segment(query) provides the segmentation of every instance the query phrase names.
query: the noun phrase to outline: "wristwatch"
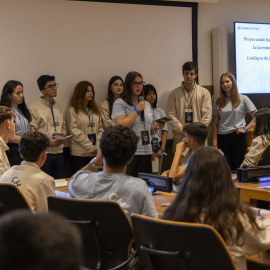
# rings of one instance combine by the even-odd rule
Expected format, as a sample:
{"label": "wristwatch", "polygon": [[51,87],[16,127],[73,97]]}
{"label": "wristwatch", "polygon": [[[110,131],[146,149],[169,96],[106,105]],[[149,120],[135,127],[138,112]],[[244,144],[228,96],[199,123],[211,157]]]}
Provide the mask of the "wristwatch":
{"label": "wristwatch", "polygon": [[92,166],[93,167],[96,169],[98,169],[102,166],[101,165],[97,165],[93,163],[96,159],[96,157],[94,158],[90,161],[90,163]]}

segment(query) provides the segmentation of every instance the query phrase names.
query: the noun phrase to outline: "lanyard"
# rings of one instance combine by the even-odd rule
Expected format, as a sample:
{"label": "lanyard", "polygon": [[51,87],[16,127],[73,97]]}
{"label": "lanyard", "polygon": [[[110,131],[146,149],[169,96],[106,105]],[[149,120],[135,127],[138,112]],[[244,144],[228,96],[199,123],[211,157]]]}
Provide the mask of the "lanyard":
{"label": "lanyard", "polygon": [[194,88],[193,93],[191,97],[190,102],[188,102],[189,96],[189,92],[186,94],[188,95],[187,98],[184,90],[184,86],[182,89],[185,99],[186,103],[187,106],[184,108],[191,109],[192,109],[192,106],[191,105],[194,94],[196,90],[196,84],[195,86],[195,90]]}
{"label": "lanyard", "polygon": [[53,120],[55,132],[56,134],[56,124],[53,110],[53,107],[54,101],[50,106]]}
{"label": "lanyard", "polygon": [[90,119],[91,115],[91,112],[87,106],[86,110],[88,115],[89,121],[91,127],[91,131],[93,134],[93,111],[92,114],[92,123]]}

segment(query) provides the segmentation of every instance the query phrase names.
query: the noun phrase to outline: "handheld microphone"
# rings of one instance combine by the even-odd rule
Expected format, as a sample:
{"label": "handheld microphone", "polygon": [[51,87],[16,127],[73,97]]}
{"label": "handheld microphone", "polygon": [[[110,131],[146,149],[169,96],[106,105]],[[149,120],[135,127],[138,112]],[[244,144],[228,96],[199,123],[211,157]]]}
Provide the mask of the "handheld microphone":
{"label": "handheld microphone", "polygon": [[[144,110],[140,112],[142,122],[143,121],[144,122],[145,121]],[[144,97],[143,96],[139,96],[139,102],[144,101]]]}

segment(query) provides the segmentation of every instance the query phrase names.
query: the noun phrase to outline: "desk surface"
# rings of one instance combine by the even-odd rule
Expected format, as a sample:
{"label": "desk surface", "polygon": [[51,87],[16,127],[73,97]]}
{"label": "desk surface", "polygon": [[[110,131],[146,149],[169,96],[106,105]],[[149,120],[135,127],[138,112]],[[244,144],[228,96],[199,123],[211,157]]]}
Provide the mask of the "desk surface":
{"label": "desk surface", "polygon": [[[251,256],[247,257],[248,270],[263,270],[270,269],[270,252],[261,252],[261,253]],[[266,193],[270,202],[270,189],[269,191],[265,190],[263,191],[257,188],[259,186],[263,184],[257,184],[239,183],[235,183],[236,185],[240,190],[240,196],[241,194],[241,190],[243,190],[246,199],[249,200],[257,195],[261,198],[264,197],[261,195],[256,194],[258,193]],[[167,207],[160,206],[164,203],[171,203],[174,199],[176,195],[175,193],[171,193],[161,192],[159,190],[158,194],[160,195],[154,195],[153,197],[156,208],[159,217],[160,219]],[[59,188],[55,189],[62,192],[68,192],[67,187],[63,187]],[[251,197],[245,194],[246,191],[252,191],[248,193]],[[266,185],[270,185],[270,182],[269,181],[268,184],[263,183]]]}
{"label": "desk surface", "polygon": [[266,201],[270,202],[270,188],[269,190],[265,189],[263,189],[263,187],[270,186],[270,182],[256,183],[258,184],[248,183],[237,183],[236,181],[235,185],[238,189],[239,187],[240,196],[241,200],[253,206],[257,206],[257,205],[256,201],[259,200]]}

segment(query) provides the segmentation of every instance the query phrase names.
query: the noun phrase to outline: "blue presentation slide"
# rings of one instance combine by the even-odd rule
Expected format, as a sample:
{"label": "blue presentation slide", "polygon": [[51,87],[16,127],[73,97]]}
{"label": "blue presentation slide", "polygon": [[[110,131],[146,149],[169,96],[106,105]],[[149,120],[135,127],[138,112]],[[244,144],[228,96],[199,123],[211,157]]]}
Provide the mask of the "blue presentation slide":
{"label": "blue presentation slide", "polygon": [[264,93],[270,93],[270,24],[252,23],[245,23],[235,22],[235,40],[236,72],[237,84],[239,93],[255,94]]}

